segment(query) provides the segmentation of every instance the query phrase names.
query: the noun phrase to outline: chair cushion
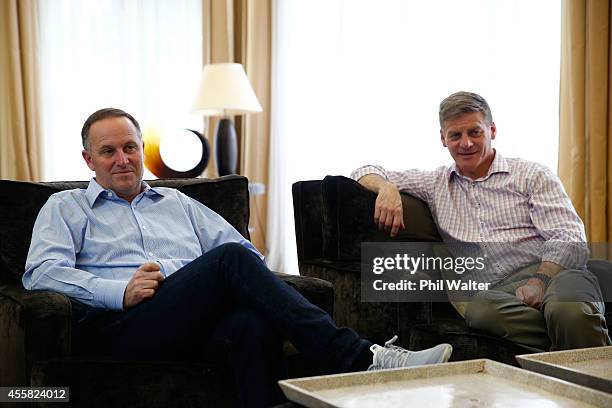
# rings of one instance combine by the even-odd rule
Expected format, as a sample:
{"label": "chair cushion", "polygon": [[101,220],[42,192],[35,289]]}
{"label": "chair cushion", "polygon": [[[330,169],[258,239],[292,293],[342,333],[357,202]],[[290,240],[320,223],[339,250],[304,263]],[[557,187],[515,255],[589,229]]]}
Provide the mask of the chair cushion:
{"label": "chair cushion", "polygon": [[[69,182],[41,182],[41,183],[0,180],[0,279],[20,279],[24,272],[26,259],[31,239],[32,228],[40,209],[51,195],[62,190],[80,188],[87,188],[88,182],[79,181]],[[248,238],[249,206],[248,181],[245,177],[235,176],[227,176],[215,180],[201,179],[180,179],[147,181],[153,187],[161,186],[176,188],[191,197],[203,203],[221,215],[243,235]]]}

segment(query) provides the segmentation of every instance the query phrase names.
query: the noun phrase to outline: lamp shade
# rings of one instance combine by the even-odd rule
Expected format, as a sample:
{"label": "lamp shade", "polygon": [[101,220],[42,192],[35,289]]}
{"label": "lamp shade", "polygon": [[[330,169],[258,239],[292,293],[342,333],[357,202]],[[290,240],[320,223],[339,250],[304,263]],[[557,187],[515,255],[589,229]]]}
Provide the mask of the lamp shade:
{"label": "lamp shade", "polygon": [[223,116],[253,112],[261,112],[262,108],[250,84],[242,65],[237,63],[219,63],[206,65],[203,70],[201,79],[197,94],[192,109],[193,113],[199,113],[205,116]]}

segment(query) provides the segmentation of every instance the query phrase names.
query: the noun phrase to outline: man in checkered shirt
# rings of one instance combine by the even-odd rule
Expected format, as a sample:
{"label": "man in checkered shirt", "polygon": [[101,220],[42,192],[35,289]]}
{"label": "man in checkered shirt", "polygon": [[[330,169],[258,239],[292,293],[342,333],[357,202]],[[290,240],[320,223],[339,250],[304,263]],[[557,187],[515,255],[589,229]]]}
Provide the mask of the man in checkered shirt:
{"label": "man in checkered shirt", "polygon": [[[492,289],[477,293],[462,311],[467,325],[510,340],[534,351],[553,350],[608,345],[612,344],[607,330],[601,293],[596,278],[585,268],[588,256],[584,226],[557,176],[543,165],[515,158],[505,158],[491,146],[491,142],[496,136],[496,127],[486,100],[477,94],[458,91],[441,101],[439,113],[441,142],[449,151],[455,163],[429,171],[418,170],[388,171],[378,165],[368,165],[355,170],[351,176],[362,185],[378,194],[374,216],[375,222],[393,236],[404,227],[400,191],[416,196],[428,204],[444,241],[448,243],[479,242],[489,260],[486,279],[492,283]],[[568,287],[574,295],[567,296]]]}

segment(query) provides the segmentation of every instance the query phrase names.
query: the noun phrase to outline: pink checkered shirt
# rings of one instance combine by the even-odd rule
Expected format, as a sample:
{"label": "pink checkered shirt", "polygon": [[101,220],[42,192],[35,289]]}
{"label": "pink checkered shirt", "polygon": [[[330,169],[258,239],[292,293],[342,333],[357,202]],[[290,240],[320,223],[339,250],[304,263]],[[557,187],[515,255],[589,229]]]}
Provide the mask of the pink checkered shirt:
{"label": "pink checkered shirt", "polygon": [[387,171],[379,165],[368,165],[355,170],[350,176],[357,181],[366,174],[376,173],[396,185],[399,189],[423,200],[428,204],[444,241],[448,243],[457,242],[471,242],[488,243],[481,245],[494,266],[494,270],[488,270],[488,281],[497,282],[519,268],[535,262],[550,261],[567,268],[584,268],[588,257],[584,225],[577,214],[558,177],[543,165],[516,158],[504,158],[497,152],[486,176],[473,180],[462,175],[454,163],[449,167],[443,166],[431,171],[414,169],[403,171]]}

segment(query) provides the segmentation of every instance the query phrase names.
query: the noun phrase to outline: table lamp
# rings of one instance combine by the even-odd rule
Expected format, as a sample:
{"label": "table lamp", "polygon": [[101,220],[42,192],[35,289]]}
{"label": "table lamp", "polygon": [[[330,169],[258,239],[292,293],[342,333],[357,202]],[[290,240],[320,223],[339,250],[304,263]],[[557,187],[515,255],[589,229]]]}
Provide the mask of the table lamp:
{"label": "table lamp", "polygon": [[242,65],[237,63],[219,63],[206,65],[203,70],[199,87],[192,109],[193,113],[199,113],[205,116],[221,116],[222,118],[217,125],[215,133],[215,154],[218,173],[221,176],[235,173],[237,161],[237,141],[235,127],[229,116],[239,114],[255,112],[261,112],[262,108],[250,84]]}

